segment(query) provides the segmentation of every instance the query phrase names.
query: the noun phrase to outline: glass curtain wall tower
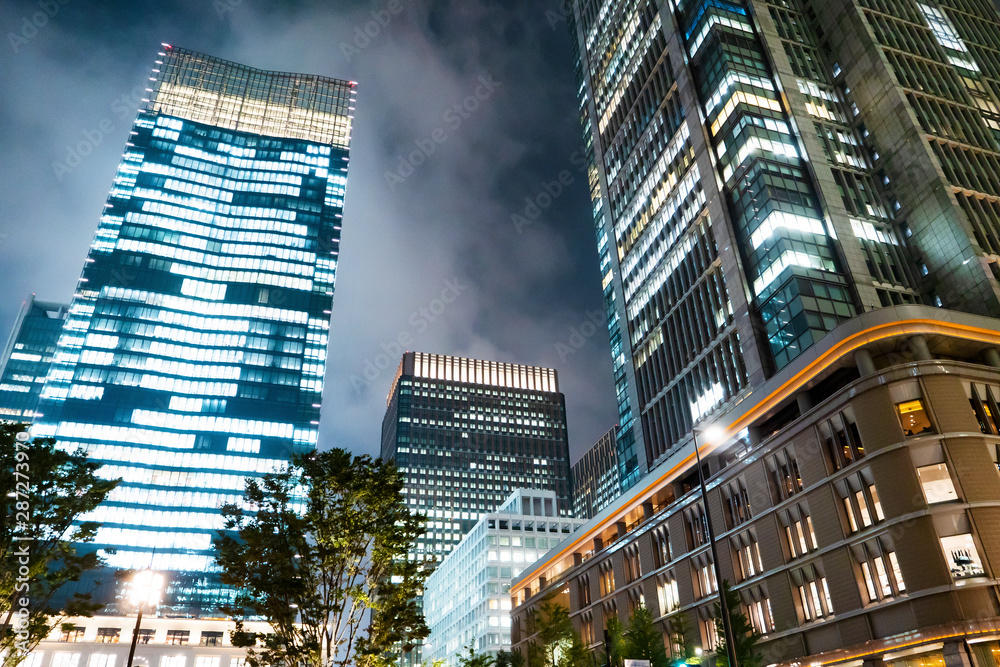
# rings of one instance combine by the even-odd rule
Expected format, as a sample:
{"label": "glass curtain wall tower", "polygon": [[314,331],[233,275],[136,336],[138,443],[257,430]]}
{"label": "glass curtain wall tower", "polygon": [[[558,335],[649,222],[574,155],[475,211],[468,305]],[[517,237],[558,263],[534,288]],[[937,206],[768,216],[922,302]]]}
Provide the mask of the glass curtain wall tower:
{"label": "glass curtain wall tower", "polygon": [[220,504],[241,498],[245,478],[284,467],[290,455],[316,447],[329,325],[337,265],[356,84],[319,76],[263,71],[164,44],[151,74],[149,98],[137,115],[83,271],[42,394],[34,435],[56,437],[63,448],[82,447],[104,464],[101,473],[124,481],[90,518],[102,522],[95,544],[112,568],[151,568],[175,572],[165,604],[178,610],[214,604],[226,595],[213,579],[212,535],[221,527]]}
{"label": "glass curtain wall tower", "polygon": [[68,309],[67,304],[38,301],[33,294],[23,305],[0,361],[0,419],[30,423],[34,417],[41,391],[51,363]]}
{"label": "glass curtain wall tower", "polygon": [[591,163],[590,181],[620,407],[617,454],[624,489],[689,439],[693,425],[732,406],[805,353],[839,324],[865,312],[896,305],[923,303],[991,317],[1000,316],[1000,187],[995,176],[1000,166],[1000,64],[992,47],[999,35],[996,10],[986,2],[750,0],[676,0],[662,4],[646,0],[572,0],[569,25],[577,48],[581,120]]}

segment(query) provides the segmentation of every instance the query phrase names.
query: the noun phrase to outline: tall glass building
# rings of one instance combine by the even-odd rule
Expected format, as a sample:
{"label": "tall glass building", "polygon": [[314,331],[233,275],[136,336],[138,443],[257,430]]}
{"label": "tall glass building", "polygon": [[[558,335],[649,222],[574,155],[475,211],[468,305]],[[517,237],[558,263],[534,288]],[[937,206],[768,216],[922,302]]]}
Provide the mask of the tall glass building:
{"label": "tall glass building", "polygon": [[[754,650],[764,664],[780,667],[808,665],[982,667],[1000,658],[1000,548],[994,527],[1000,519],[1000,169],[1000,12],[985,0],[570,0],[572,27],[579,55],[581,109],[592,158],[591,181],[624,416],[616,454],[641,479],[512,583],[512,644],[522,652],[540,640],[531,619],[545,602],[563,603],[586,643],[596,650],[610,618],[626,623],[639,606],[650,610],[680,660],[693,645],[714,653],[720,648],[715,609],[724,580],[760,639]],[[678,619],[688,621],[683,643],[676,641]]]}
{"label": "tall glass building", "polygon": [[572,0],[570,25],[577,50],[581,118],[590,159],[590,182],[620,408],[617,454],[624,488],[676,449],[705,416],[731,407],[851,317],[888,306],[921,303],[995,317],[1000,315],[1000,184],[997,180],[1000,88],[993,74],[1000,66],[993,44],[998,26],[995,7],[975,0],[870,2],[866,0],[674,0],[665,4],[632,0]]}
{"label": "tall glass building", "polygon": [[210,539],[221,525],[220,504],[241,498],[245,478],[284,467],[290,454],[316,447],[349,154],[355,83],[318,76],[264,71],[164,44],[150,77],[149,99],[139,111],[101,218],[43,389],[34,435],[56,437],[63,448],[82,447],[104,464],[100,474],[124,481],[90,518],[102,522],[95,544],[112,568],[151,568],[175,572],[165,605],[180,610],[213,604],[219,597]]}
{"label": "tall glass building", "polygon": [[0,419],[27,422],[33,421],[43,385],[56,350],[57,344],[68,309],[67,304],[38,301],[33,294],[25,301],[0,359]]}
{"label": "tall glass building", "polygon": [[569,471],[569,459],[564,396],[559,392],[558,375],[554,369],[417,352],[405,352],[390,390],[382,430],[381,458],[396,461],[404,480],[404,496],[411,510],[428,516],[427,532],[416,540],[410,557],[419,560],[444,558],[485,513],[494,511],[515,488],[554,490],[555,496],[554,516],[567,517],[572,513]]}

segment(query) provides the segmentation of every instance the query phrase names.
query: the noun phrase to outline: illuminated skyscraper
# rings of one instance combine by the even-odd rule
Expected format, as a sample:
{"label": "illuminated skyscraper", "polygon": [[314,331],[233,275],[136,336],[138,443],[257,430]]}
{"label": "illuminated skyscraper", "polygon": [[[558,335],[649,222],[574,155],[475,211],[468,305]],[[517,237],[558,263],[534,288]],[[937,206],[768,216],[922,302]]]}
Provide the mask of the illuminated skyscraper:
{"label": "illuminated skyscraper", "polygon": [[149,100],[138,112],[90,251],[43,391],[34,435],[56,437],[64,448],[83,447],[104,465],[100,473],[124,481],[92,518],[103,523],[94,545],[114,568],[152,568],[175,572],[166,604],[179,608],[213,604],[219,598],[210,538],[221,525],[219,505],[241,497],[245,477],[283,468],[290,454],[316,447],[328,335],[338,257],[355,90],[353,83],[319,76],[262,71],[164,44],[152,72]]}
{"label": "illuminated skyscraper", "polygon": [[[771,666],[828,665],[989,665],[1000,655],[996,521],[1000,519],[1000,285],[1000,16],[994,4],[978,0],[570,0],[572,24],[580,54],[581,106],[593,157],[591,177],[623,415],[618,455],[639,480],[513,582],[512,645],[523,654],[539,640],[533,620],[543,604],[564,604],[586,644],[599,650],[603,627],[647,606],[680,661],[691,643],[720,654],[716,609],[722,582],[760,639],[752,651]],[[673,642],[680,618],[688,622],[683,642]]]}
{"label": "illuminated skyscraper", "polygon": [[554,490],[556,506],[544,509],[549,516],[571,517],[569,459],[564,396],[559,391],[557,372],[552,369],[407,351],[403,357],[389,393],[382,431],[382,458],[395,461],[403,474],[406,503],[412,510],[428,515],[427,533],[417,539],[412,554],[417,559],[435,558],[440,562],[486,512],[493,512],[515,488]]}
{"label": "illuminated skyscraper", "polygon": [[28,422],[33,420],[45,378],[48,372],[68,309],[66,304],[37,301],[33,294],[23,305],[9,339],[0,359],[0,419]]}
{"label": "illuminated skyscraper", "polygon": [[993,317],[1000,316],[1000,87],[994,74],[1000,65],[992,46],[999,27],[995,8],[985,1],[918,2],[891,0],[888,5],[861,1],[674,0],[670,2],[573,0],[570,4],[571,29],[577,48],[582,120],[591,162],[590,183],[609,320],[620,412],[617,453],[625,488],[685,441],[694,423],[734,403],[795,360],[840,323],[862,313],[893,305],[922,303]]}

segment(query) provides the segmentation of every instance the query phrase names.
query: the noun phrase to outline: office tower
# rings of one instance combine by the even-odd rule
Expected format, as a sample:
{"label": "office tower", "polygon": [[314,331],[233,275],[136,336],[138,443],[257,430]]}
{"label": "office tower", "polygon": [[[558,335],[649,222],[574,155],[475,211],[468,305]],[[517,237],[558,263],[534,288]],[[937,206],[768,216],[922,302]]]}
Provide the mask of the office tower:
{"label": "office tower", "polygon": [[[1000,649],[991,631],[1000,616],[993,564],[1000,556],[990,526],[999,518],[996,403],[1000,390],[998,283],[997,79],[1000,21],[992,4],[968,1],[730,0],[604,4],[573,0],[570,14],[579,49],[583,116],[593,160],[592,183],[613,333],[621,333],[619,386],[629,390],[623,410],[633,418],[639,482],[576,533],[573,544],[529,569],[512,586],[519,621],[549,592],[559,595],[586,636],[598,636],[607,619],[646,604],[662,625],[681,612],[693,623],[695,642],[708,651],[715,648],[713,613],[720,578],[732,582],[741,609],[760,633],[763,664],[971,664],[987,664]],[[536,641],[527,626],[514,622],[515,645]]]}
{"label": "office tower", "polygon": [[571,2],[571,27],[578,50],[582,117],[591,164],[591,188],[612,341],[620,409],[619,458],[626,487],[680,444],[695,423],[714,410],[730,406],[814,345],[838,324],[858,314],[894,304],[923,303],[995,317],[1000,315],[997,283],[1000,216],[997,173],[997,56],[989,45],[998,27],[995,10],[988,2],[892,2],[880,10],[869,2],[835,1],[744,2],[616,3],[607,4]]}
{"label": "office tower", "polygon": [[103,464],[102,474],[124,480],[92,518],[104,523],[94,543],[112,568],[151,568],[174,572],[164,605],[178,610],[208,606],[226,593],[211,580],[216,567],[210,541],[221,524],[218,506],[241,497],[245,478],[284,467],[291,453],[311,451],[316,445],[348,161],[355,84],[319,76],[263,71],[164,44],[151,75],[149,101],[139,110],[72,302],[56,356],[44,387],[34,434],[56,437],[64,448],[82,447]]}
{"label": "office tower", "polygon": [[466,647],[472,646],[476,653],[495,655],[501,650],[510,651],[510,583],[524,568],[563,542],[584,521],[557,515],[558,500],[554,491],[517,489],[494,511],[485,514],[427,579],[423,600],[425,616],[430,632],[424,652],[428,659],[454,666],[457,662],[456,654],[467,654]]}
{"label": "office tower", "polygon": [[574,516],[581,519],[590,519],[620,494],[621,490],[615,443],[615,430],[614,426],[598,440],[571,468]]}
{"label": "office tower", "polygon": [[34,417],[42,387],[50,366],[67,312],[68,306],[64,304],[39,301],[32,295],[23,305],[0,360],[0,419],[30,422]]}
{"label": "office tower", "polygon": [[558,517],[571,516],[568,449],[564,396],[559,392],[557,372],[552,369],[416,352],[405,352],[389,392],[382,430],[381,458],[395,461],[404,477],[404,492],[408,508],[428,516],[428,532],[416,540],[411,558],[442,560],[485,513],[494,511],[515,488],[548,489],[556,493]]}

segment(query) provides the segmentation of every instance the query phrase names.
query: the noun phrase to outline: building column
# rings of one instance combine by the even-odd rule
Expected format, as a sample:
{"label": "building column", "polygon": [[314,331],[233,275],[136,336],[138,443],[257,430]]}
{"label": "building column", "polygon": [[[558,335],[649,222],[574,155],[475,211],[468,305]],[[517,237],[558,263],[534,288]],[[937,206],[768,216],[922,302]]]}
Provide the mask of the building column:
{"label": "building column", "polygon": [[642,504],[643,519],[647,520],[653,516],[654,512],[653,504],[651,502],[647,502]]}
{"label": "building column", "polygon": [[915,335],[907,339],[911,346],[914,356],[917,361],[928,361],[933,359],[925,338],[921,335]]}
{"label": "building column", "polygon": [[616,523],[617,538],[621,538],[625,536],[627,532],[627,526],[624,521],[620,521]]}
{"label": "building column", "polygon": [[964,640],[944,642],[943,652],[945,667],[973,667],[966,645]]}
{"label": "building column", "polygon": [[994,347],[990,347],[983,350],[982,356],[986,364],[995,368],[1000,368],[1000,351]]}
{"label": "building column", "polygon": [[804,390],[797,393],[795,396],[800,415],[804,415],[814,407],[811,395],[808,390]]}
{"label": "building column", "polygon": [[861,376],[863,377],[874,374],[877,371],[871,354],[867,349],[862,348],[855,351],[853,355],[854,361]]}
{"label": "building column", "polygon": [[886,663],[882,659],[878,657],[871,657],[864,659],[862,667],[886,667]]}

